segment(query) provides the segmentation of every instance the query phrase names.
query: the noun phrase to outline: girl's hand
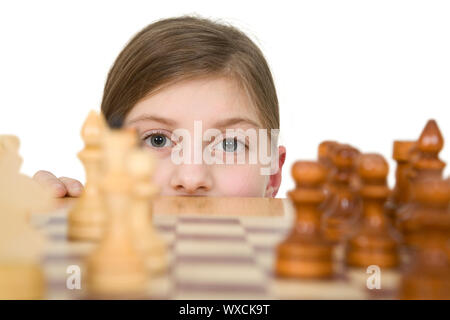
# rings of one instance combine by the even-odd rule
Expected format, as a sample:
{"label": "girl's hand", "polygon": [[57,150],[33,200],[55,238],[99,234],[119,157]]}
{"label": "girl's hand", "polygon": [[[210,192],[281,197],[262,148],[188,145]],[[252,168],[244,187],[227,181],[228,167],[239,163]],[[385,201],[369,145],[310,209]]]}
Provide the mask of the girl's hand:
{"label": "girl's hand", "polygon": [[67,196],[72,197],[80,197],[84,186],[78,181],[74,179],[66,177],[60,177],[58,178],[50,172],[42,170],[38,171],[32,178],[36,181],[41,185],[50,189],[55,197],[60,198]]}

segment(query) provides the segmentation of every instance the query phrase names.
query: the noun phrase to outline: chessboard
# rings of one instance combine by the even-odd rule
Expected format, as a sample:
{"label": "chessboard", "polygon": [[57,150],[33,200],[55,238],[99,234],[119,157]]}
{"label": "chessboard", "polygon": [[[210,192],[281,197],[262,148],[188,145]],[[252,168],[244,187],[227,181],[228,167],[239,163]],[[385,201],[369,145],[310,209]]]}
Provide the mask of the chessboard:
{"label": "chessboard", "polygon": [[157,166],[153,155],[139,146],[135,130],[105,128],[100,114],[91,113],[82,129],[85,147],[78,155],[86,167],[87,180],[81,197],[55,200],[47,187],[20,173],[19,139],[14,136],[0,136],[0,280],[0,298],[11,299],[339,299],[450,299],[450,178],[443,175],[446,163],[438,157],[445,141],[435,120],[429,120],[417,140],[393,141],[393,157],[397,161],[395,186],[391,190],[386,182],[389,168],[386,158],[376,153],[365,153],[350,144],[324,140],[318,147],[318,160],[297,160],[290,169],[296,187],[287,193],[287,199],[257,198],[163,196],[152,178]]}
{"label": "chessboard", "polygon": [[[275,273],[275,261],[276,247],[284,238],[293,225],[295,214],[289,199],[246,198],[159,197],[154,201],[153,223],[167,244],[168,268],[164,273],[152,276],[148,284],[144,299],[395,299],[399,276],[399,271],[381,271],[381,288],[368,289],[367,281],[371,275],[366,269],[344,267],[344,263],[336,263],[336,275],[329,279],[315,280],[308,280],[280,278]],[[95,247],[97,242],[69,241],[67,237],[67,213],[78,199],[66,198],[60,201],[55,209],[45,214],[36,214],[32,216],[32,224],[45,235],[47,240],[42,258],[46,287],[45,299],[85,299],[90,297],[82,284],[80,289],[71,289],[67,285],[72,265],[80,268],[82,278],[84,274],[84,260]],[[335,260],[343,260],[342,248],[338,246],[335,251]]]}

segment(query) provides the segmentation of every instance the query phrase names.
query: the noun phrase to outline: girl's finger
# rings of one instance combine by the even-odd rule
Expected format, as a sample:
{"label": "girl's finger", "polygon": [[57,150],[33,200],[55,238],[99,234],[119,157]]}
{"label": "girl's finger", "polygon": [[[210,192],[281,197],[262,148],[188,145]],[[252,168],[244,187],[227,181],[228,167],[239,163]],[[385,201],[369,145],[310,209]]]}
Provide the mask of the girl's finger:
{"label": "girl's finger", "polygon": [[50,172],[42,170],[36,172],[33,178],[36,181],[41,185],[50,189],[54,196],[60,198],[60,197],[64,197],[67,193],[67,191],[66,187],[63,182],[62,182],[55,176]]}
{"label": "girl's finger", "polygon": [[77,197],[81,196],[83,188],[83,185],[77,180],[71,178],[65,177],[59,177],[59,180],[64,184],[66,189],[68,193],[67,195],[71,197]]}

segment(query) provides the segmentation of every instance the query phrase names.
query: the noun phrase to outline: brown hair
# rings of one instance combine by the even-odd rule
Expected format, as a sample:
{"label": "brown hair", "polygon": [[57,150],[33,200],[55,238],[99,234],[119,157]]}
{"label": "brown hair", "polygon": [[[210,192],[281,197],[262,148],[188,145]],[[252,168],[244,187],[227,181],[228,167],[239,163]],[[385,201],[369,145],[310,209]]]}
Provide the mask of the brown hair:
{"label": "brown hair", "polygon": [[249,95],[259,114],[260,120],[267,129],[279,129],[279,111],[277,95],[269,67],[260,49],[243,33],[234,27],[218,23],[207,19],[188,16],[164,19],[151,24],[135,35],[129,42],[119,55],[108,74],[103,96],[101,108],[110,126],[115,127],[120,127],[125,117],[137,102],[165,86],[184,79],[208,76],[231,76],[242,86]]}

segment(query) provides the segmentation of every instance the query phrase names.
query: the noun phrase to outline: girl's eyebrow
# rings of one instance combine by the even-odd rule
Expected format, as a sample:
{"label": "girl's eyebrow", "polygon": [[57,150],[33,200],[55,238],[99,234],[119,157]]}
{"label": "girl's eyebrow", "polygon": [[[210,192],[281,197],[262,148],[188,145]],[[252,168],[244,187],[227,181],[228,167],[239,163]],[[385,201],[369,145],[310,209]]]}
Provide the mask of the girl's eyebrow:
{"label": "girl's eyebrow", "polygon": [[160,117],[157,116],[144,114],[138,117],[127,122],[127,124],[129,124],[142,121],[153,121],[161,123],[171,127],[176,127],[177,123],[177,122],[171,119]]}
{"label": "girl's eyebrow", "polygon": [[[251,119],[246,118],[236,117],[226,119],[217,121],[212,128],[223,129],[234,125],[241,124],[248,124],[258,128],[262,126]],[[144,114],[133,119],[127,122],[128,125],[136,122],[145,121],[153,121],[161,123],[166,125],[170,127],[177,127],[177,122],[171,119],[166,118],[152,115]]]}
{"label": "girl's eyebrow", "polygon": [[235,118],[231,118],[218,121],[213,127],[218,129],[222,129],[233,125],[240,124],[249,124],[258,128],[262,126],[252,120],[246,118],[234,117]]}

